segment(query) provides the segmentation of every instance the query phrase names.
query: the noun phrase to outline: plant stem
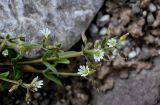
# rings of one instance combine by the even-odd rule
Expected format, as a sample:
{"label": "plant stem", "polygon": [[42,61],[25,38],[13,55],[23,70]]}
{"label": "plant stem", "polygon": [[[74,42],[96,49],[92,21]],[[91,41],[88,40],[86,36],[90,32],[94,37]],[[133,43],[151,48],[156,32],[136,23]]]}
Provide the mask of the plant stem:
{"label": "plant stem", "polygon": [[66,76],[80,76],[76,73],[72,73],[62,72],[56,72],[58,73],[54,72],[50,72],[50,74],[53,74]]}
{"label": "plant stem", "polygon": [[6,78],[0,78],[0,80],[2,80],[6,82],[12,83],[20,86],[24,88],[28,88],[27,87],[28,84],[24,83],[21,83],[17,81],[8,79]]}
{"label": "plant stem", "polygon": [[12,80],[4,78],[0,78],[0,80],[1,80],[15,84],[20,85],[20,83],[14,80]]}
{"label": "plant stem", "polygon": [[[65,55],[65,53],[62,55],[59,54],[59,57],[52,57],[47,59],[47,61],[53,61],[58,59],[69,58],[81,56],[83,55],[83,52],[81,51],[79,52],[75,52],[70,54],[66,53]],[[42,58],[38,58],[40,59],[30,60],[32,61],[26,61],[18,62],[17,64],[23,65],[26,64],[41,63],[43,61]]]}
{"label": "plant stem", "polygon": [[8,63],[0,63],[0,66],[12,66],[12,64]]}

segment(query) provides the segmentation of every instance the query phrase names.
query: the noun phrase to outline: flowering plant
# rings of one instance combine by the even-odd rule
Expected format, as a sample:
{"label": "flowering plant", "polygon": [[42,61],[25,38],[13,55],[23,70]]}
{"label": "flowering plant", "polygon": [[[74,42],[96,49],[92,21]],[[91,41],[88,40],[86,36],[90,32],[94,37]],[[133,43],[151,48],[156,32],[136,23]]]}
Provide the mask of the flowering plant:
{"label": "flowering plant", "polygon": [[[0,72],[0,80],[14,84],[10,87],[9,92],[12,92],[18,89],[18,87],[22,87],[26,89],[27,90],[25,99],[28,104],[31,100],[30,93],[31,90],[33,92],[38,91],[39,88],[42,88],[43,84],[43,80],[39,80],[38,76],[34,78],[33,79],[30,83],[27,83],[23,82],[22,78],[22,74],[25,70],[25,72],[30,72],[39,73],[41,74],[48,79],[59,85],[62,85],[61,81],[57,78],[59,75],[64,76],[62,75],[69,76],[79,76],[86,77],[89,75],[93,74],[96,70],[96,66],[101,61],[107,59],[109,59],[109,56],[113,54],[112,53],[113,49],[117,49],[119,44],[126,39],[127,34],[126,34],[122,36],[118,39],[112,38],[107,41],[107,37],[100,40],[96,40],[94,44],[94,46],[90,46],[84,33],[82,35],[82,39],[83,43],[81,51],[65,51],[61,50],[59,45],[47,45],[48,38],[51,33],[51,32],[48,28],[40,31],[43,36],[42,39],[42,44],[33,43],[25,42],[19,38],[12,38],[8,35],[7,34],[5,38],[0,38],[0,52],[2,57],[7,58],[7,61],[1,61],[0,59],[0,68],[3,71],[3,67],[6,66],[10,66],[12,69],[12,71],[8,70],[4,72],[2,72]],[[85,65],[81,65],[77,71],[78,72],[61,72],[57,70],[57,64],[69,64],[70,62],[69,58],[77,57],[79,56],[83,56],[86,58],[87,62]],[[42,54],[41,58],[31,59],[24,60],[24,54],[26,51],[37,48],[44,49],[44,53]],[[40,63],[44,66],[44,70],[38,70],[31,65],[33,64],[37,64]],[[15,51],[15,48],[19,50]]]}

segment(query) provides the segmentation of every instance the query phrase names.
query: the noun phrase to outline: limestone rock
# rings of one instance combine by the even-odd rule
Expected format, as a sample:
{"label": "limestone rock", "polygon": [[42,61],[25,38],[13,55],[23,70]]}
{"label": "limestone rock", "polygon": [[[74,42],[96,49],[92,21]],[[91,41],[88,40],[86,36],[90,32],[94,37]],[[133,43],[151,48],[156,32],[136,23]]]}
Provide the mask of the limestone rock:
{"label": "limestone rock", "polygon": [[[26,41],[32,42],[33,41],[37,42],[41,42],[41,35],[38,31],[44,28],[49,28],[51,31],[52,35],[49,40],[50,44],[52,44],[58,42],[62,44],[62,49],[67,49],[74,45],[80,38],[83,30],[84,32],[92,20],[94,16],[99,9],[103,3],[104,0],[1,0],[0,3],[0,33],[3,38],[6,34],[10,34],[12,37],[16,37],[22,35],[24,36]],[[36,51],[31,51],[27,53],[26,54],[27,57],[35,57],[39,55],[40,55],[40,53]]]}

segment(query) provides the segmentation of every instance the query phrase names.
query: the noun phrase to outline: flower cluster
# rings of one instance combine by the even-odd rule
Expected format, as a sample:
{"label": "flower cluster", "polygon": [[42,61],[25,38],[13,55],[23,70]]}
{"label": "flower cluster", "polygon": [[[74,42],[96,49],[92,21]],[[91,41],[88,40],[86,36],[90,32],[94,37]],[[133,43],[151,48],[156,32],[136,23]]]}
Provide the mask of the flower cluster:
{"label": "flower cluster", "polygon": [[47,28],[45,29],[40,30],[41,34],[44,35],[45,38],[49,38],[48,37],[51,33],[51,31]]}
{"label": "flower cluster", "polygon": [[38,76],[36,77],[32,80],[32,81],[29,86],[30,86],[30,89],[34,92],[38,90],[38,88],[41,88],[43,84],[43,80],[39,80]]}
{"label": "flower cluster", "polygon": [[86,77],[88,74],[89,76],[90,70],[88,66],[80,65],[80,68],[78,70],[77,74],[78,74],[83,77]]}
{"label": "flower cluster", "polygon": [[114,38],[112,38],[108,40],[107,45],[110,47],[116,47],[117,43],[117,40]]}
{"label": "flower cluster", "polygon": [[104,55],[104,51],[101,49],[94,49],[94,54],[93,55],[95,62],[99,62],[103,59]]}
{"label": "flower cluster", "polygon": [[3,51],[2,54],[4,56],[8,56],[8,50],[7,49]]}

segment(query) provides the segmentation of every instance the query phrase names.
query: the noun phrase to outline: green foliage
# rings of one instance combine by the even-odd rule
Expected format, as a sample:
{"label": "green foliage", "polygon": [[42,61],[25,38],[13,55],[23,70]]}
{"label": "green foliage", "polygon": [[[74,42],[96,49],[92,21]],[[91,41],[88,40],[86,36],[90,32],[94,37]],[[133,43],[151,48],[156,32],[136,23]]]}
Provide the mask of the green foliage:
{"label": "green foliage", "polygon": [[43,63],[47,68],[47,70],[51,70],[53,72],[57,72],[57,71],[54,65],[52,65],[49,63],[45,61],[43,61]]}
{"label": "green foliage", "polygon": [[46,69],[43,73],[44,76],[48,79],[52,81],[57,84],[62,86],[62,85],[61,81],[52,74],[51,75],[50,70]]}
{"label": "green foliage", "polygon": [[122,35],[119,40],[121,42],[125,41],[129,34],[129,33]]}
{"label": "green foliage", "polygon": [[13,71],[13,79],[15,80],[19,80],[20,79],[22,75],[22,71],[20,71],[20,69],[18,65],[17,64],[17,58],[12,58],[12,63],[13,67],[12,65]]}
{"label": "green foliage", "polygon": [[[10,35],[6,35],[6,37],[4,38],[0,38],[0,51],[4,57],[5,57],[6,61],[1,63],[1,65],[8,65],[12,67],[11,71],[10,69],[6,72],[0,73],[0,79],[14,84],[11,88],[10,91],[16,89],[20,86],[27,89],[26,100],[26,101],[30,101],[30,95],[29,91],[35,91],[43,85],[43,81],[41,80],[37,77],[33,79],[31,83],[25,83],[21,80],[22,78],[22,74],[25,72],[22,70],[25,70],[29,68],[28,72],[40,73],[46,78],[51,81],[57,84],[62,86],[62,85],[61,81],[57,78],[61,75],[70,76],[87,76],[92,74],[97,71],[95,70],[97,66],[100,62],[98,61],[105,59],[105,58],[109,59],[108,55],[109,56],[112,55],[113,50],[118,48],[117,46],[122,42],[126,40],[128,33],[120,37],[118,40],[114,38],[107,40],[107,38],[99,39],[101,40],[96,40],[93,46],[92,46],[87,42],[87,38],[85,34],[83,32],[82,35],[82,39],[83,43],[81,51],[64,51],[60,49],[61,44],[49,45],[47,43],[49,36],[51,32],[48,28],[47,30],[42,30],[44,36],[42,38],[42,44],[32,43],[21,40],[21,38],[11,38]],[[55,67],[59,64],[65,64],[67,65],[71,63],[70,58],[78,57],[83,55],[86,59],[86,64],[82,66],[81,65],[79,70],[78,68],[78,72],[70,73],[66,71],[67,72],[61,72]],[[23,56],[26,51],[37,49],[37,48],[43,50],[43,55],[39,58],[31,59],[27,59]],[[33,67],[32,68],[32,64],[39,64],[43,65],[43,70],[39,70]],[[2,89],[2,84],[0,84],[0,88]],[[12,79],[11,80],[6,77],[10,76],[8,77]],[[21,67],[29,67],[27,68],[23,68]],[[98,55],[97,53],[98,50]]]}
{"label": "green foliage", "polygon": [[7,78],[9,76],[9,72],[3,72],[5,73],[0,73],[0,78]]}

